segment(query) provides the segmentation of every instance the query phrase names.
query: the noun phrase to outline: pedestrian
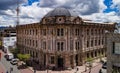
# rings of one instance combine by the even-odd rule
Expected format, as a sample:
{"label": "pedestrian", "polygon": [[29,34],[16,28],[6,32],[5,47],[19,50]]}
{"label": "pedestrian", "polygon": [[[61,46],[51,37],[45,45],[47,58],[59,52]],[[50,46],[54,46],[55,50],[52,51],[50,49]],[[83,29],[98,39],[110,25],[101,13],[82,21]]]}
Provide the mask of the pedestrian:
{"label": "pedestrian", "polygon": [[36,70],[34,70],[34,73],[36,73]]}
{"label": "pedestrian", "polygon": [[5,72],[8,73],[8,71]]}
{"label": "pedestrian", "polygon": [[13,71],[13,67],[10,67],[10,73]]}
{"label": "pedestrian", "polygon": [[10,70],[13,71],[13,67],[11,67]]}

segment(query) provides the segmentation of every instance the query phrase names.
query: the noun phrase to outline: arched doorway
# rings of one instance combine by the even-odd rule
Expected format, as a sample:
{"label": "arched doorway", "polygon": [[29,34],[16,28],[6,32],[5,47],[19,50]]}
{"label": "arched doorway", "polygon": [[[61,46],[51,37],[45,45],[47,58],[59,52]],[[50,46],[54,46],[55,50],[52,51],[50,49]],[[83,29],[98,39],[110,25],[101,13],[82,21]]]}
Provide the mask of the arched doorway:
{"label": "arched doorway", "polygon": [[58,56],[57,63],[58,68],[63,68],[64,66],[64,59],[62,57]]}

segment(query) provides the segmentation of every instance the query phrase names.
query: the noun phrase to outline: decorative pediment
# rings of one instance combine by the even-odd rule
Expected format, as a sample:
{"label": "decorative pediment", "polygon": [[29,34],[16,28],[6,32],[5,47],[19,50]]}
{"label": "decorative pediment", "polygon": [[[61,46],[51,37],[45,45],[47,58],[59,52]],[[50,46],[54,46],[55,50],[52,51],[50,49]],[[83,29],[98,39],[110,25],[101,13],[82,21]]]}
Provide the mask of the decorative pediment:
{"label": "decorative pediment", "polygon": [[80,18],[79,16],[77,17],[73,20],[74,24],[81,24],[82,20],[82,18]]}

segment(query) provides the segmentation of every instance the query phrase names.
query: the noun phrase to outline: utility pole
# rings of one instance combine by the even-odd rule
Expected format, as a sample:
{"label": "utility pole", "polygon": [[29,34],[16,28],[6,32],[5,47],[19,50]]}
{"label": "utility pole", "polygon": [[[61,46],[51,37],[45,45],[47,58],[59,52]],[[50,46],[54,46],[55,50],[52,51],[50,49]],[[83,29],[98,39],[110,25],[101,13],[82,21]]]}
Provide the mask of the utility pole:
{"label": "utility pole", "polygon": [[20,8],[19,4],[19,0],[17,0],[17,6],[16,10],[17,14],[17,25],[19,25],[19,6]]}

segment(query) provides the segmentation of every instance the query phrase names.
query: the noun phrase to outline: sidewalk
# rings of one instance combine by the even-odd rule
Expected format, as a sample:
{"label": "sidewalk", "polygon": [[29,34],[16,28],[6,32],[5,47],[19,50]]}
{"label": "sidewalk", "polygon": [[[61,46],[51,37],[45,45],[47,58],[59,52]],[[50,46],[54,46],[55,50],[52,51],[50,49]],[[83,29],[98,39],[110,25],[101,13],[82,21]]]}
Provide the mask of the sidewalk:
{"label": "sidewalk", "polygon": [[0,64],[0,73],[5,73],[5,71],[2,65],[1,66],[1,61]]}
{"label": "sidewalk", "polygon": [[[36,73],[47,73],[47,72],[48,71],[48,73],[71,73],[75,73],[77,68],[79,68],[79,72],[78,70],[77,73],[84,73],[85,71],[85,65],[81,66],[77,66],[76,68],[69,70],[59,71],[46,70],[44,71],[36,71]],[[95,60],[94,60],[92,64],[92,68],[97,67],[95,66],[103,65],[101,64],[99,59]],[[33,73],[34,71],[32,67],[31,67],[29,67],[29,71],[30,69]],[[87,68],[87,72],[89,69],[90,68]],[[103,57],[103,59],[104,59],[104,58]]]}

